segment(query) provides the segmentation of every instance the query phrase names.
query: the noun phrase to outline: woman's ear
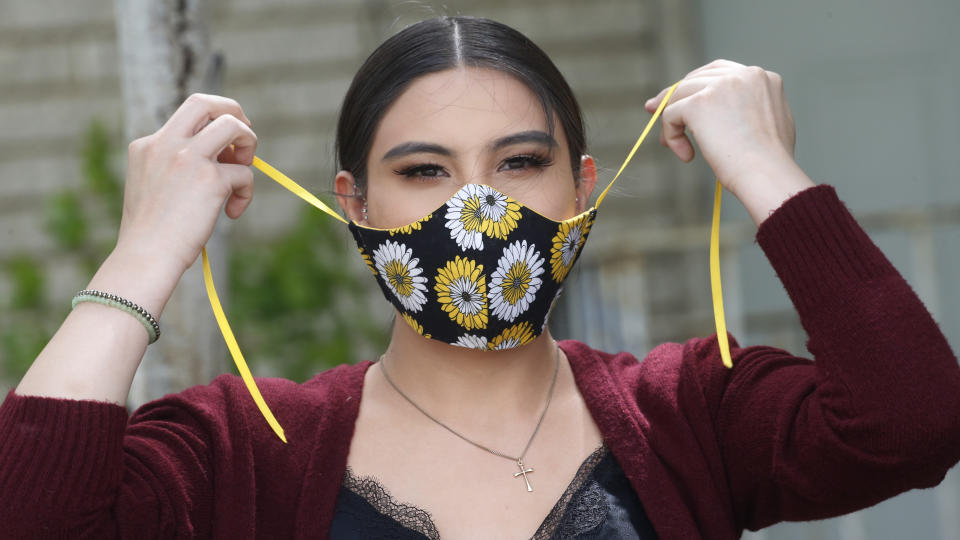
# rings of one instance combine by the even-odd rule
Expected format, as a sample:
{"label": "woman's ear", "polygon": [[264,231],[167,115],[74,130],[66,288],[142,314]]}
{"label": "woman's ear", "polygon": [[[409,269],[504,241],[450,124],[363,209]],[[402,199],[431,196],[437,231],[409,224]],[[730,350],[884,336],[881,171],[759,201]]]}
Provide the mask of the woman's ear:
{"label": "woman's ear", "polygon": [[578,202],[577,203],[577,214],[581,213],[588,208],[589,198],[597,182],[597,173],[595,161],[593,157],[585,154],[581,156],[580,173],[580,180],[576,189]]}
{"label": "woman's ear", "polygon": [[342,170],[337,173],[335,180],[335,190],[338,203],[346,216],[351,220],[357,223],[361,223],[365,220],[363,214],[363,209],[365,201],[365,197],[357,185],[356,180],[350,171]]}

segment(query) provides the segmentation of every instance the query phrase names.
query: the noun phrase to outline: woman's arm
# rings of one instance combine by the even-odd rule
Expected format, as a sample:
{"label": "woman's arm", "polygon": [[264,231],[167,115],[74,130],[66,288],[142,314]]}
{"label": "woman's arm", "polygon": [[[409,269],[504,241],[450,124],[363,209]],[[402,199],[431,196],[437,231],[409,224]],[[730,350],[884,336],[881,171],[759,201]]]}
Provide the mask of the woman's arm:
{"label": "woman's arm", "polygon": [[[238,103],[227,98],[195,94],[185,101],[158,132],[130,143],[123,215],[116,248],[101,267],[87,287],[120,296],[138,304],[158,318],[184,271],[195,261],[210,235],[225,200],[227,215],[236,218],[244,211],[252,196],[252,172],[249,168],[257,141]],[[147,334],[137,319],[115,308],[87,302],[77,305],[42,351],[16,388],[17,394],[125,403],[133,377],[147,345]]]}
{"label": "woman's arm", "polygon": [[[124,403],[149,339],[139,320],[121,310],[97,304],[81,303],[72,311],[0,409],[0,535],[21,538],[193,537],[209,535],[213,470],[210,443],[218,438],[211,434],[212,420],[203,391],[187,392],[149,408],[154,416],[128,429]],[[185,269],[196,260],[226,202],[226,215],[236,218],[246,209],[252,196],[252,160],[257,140],[237,102],[217,96],[194,95],[185,101],[158,132],[130,144],[123,213],[117,245],[87,287],[120,296],[138,304],[158,318]],[[184,401],[195,395],[197,403]]]}
{"label": "woman's arm", "polygon": [[684,400],[692,404],[707,399],[738,525],[754,530],[782,521],[822,519],[870,506],[909,489],[936,486],[960,457],[960,366],[942,332],[912,289],[852,217],[831,186],[823,185],[798,193],[764,222],[756,237],[788,293],[808,336],[807,347],[814,359],[801,358],[770,346],[732,347],[733,369],[722,367],[716,339],[699,340],[689,359],[699,390]]}
{"label": "woman's arm", "polygon": [[[124,405],[133,379],[147,346],[148,336],[141,322],[121,310],[92,302],[82,302],[71,312],[31,366],[15,390],[20,395],[99,400]],[[86,288],[112,293],[136,302],[158,319],[182,272],[171,266],[165,258],[117,247],[107,258]]]}
{"label": "woman's arm", "polygon": [[9,394],[0,409],[0,538],[95,538],[100,539],[143,538],[209,538],[215,489],[214,463],[217,429],[208,412],[220,402],[216,387],[196,387],[143,406],[129,425],[126,409],[116,404],[90,400],[74,400]]}
{"label": "woman's arm", "polygon": [[[757,240],[786,288],[808,335],[813,361],[770,347],[732,348],[734,368],[722,367],[716,339],[693,341],[684,367],[699,384],[696,391],[680,399],[691,407],[705,403],[714,422],[712,439],[717,441],[737,525],[755,530],[783,520],[809,520],[838,515],[868,506],[911,488],[935,486],[960,457],[960,367],[942,332],[906,281],[868,237],[830,186],[815,186],[793,160],[794,126],[779,74],[719,59],[690,73],[678,87],[663,113],[663,143],[685,161],[693,159],[693,147],[685,132],[689,130],[718,180],[743,203],[758,227]],[[661,95],[647,103],[648,109],[660,102]]]}
{"label": "woman's arm", "polygon": [[[794,194],[815,185],[794,161],[795,131],[793,119],[784,91],[782,78],[774,72],[725,60],[716,60],[687,74],[678,86],[662,113],[661,145],[668,147],[683,161],[688,162],[694,158],[693,145],[686,131],[693,135],[705,159],[722,185],[739,199],[758,226],[775,210]],[[668,89],[664,89],[659,95],[647,101],[645,106],[649,112],[655,111]]]}

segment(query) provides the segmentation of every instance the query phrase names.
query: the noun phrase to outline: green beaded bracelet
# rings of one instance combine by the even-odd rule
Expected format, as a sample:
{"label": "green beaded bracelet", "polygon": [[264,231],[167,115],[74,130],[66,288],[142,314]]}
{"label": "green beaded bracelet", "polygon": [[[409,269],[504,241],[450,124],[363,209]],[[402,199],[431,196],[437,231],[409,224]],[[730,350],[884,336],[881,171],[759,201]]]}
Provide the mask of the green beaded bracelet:
{"label": "green beaded bracelet", "polygon": [[149,339],[149,344],[155,343],[160,335],[160,329],[158,321],[148,312],[140,306],[119,296],[95,290],[86,289],[80,291],[73,297],[72,304],[72,309],[82,302],[95,302],[122,310],[137,318],[144,326],[148,333]]}

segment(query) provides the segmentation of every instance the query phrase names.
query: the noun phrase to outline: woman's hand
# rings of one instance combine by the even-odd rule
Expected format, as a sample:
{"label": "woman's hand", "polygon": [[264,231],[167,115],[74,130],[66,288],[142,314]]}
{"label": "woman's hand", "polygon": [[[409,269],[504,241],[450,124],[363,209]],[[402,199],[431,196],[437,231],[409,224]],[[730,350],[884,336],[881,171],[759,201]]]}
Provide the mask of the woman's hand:
{"label": "woman's hand", "polygon": [[131,142],[129,150],[123,213],[116,250],[143,258],[176,274],[175,281],[197,258],[201,249],[211,235],[221,209],[226,201],[225,212],[231,219],[240,216],[251,202],[253,191],[253,173],[250,166],[258,142],[249,121],[236,101],[219,96],[192,94],[157,132]]}
{"label": "woman's hand", "polygon": [[[252,198],[253,175],[249,167],[258,141],[238,103],[223,97],[197,94],[190,96],[158,131],[130,143],[122,218],[117,245],[86,287],[118,295],[136,303],[158,318],[185,270],[191,265],[210,236],[224,202],[228,216],[236,218],[247,208]],[[126,403],[134,375],[147,346],[148,337],[139,320],[120,310],[91,302],[78,304],[34,361],[17,388],[17,394]]]}
{"label": "woman's hand", "polygon": [[[785,200],[794,194],[814,185],[794,161],[795,130],[793,118],[784,93],[782,79],[778,74],[755,66],[748,66],[725,60],[716,60],[687,74],[678,86],[662,113],[661,144],[671,149],[682,161],[689,162],[694,158],[694,148],[685,131],[693,135],[704,157],[719,181],[742,201],[758,225]],[[665,89],[645,103],[645,108],[652,114],[669,89]]]}

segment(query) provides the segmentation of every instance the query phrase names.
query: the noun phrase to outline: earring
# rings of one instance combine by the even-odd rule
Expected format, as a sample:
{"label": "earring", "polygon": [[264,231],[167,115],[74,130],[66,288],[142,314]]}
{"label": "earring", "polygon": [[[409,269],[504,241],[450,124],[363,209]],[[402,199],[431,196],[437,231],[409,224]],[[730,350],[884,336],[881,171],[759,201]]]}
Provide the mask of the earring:
{"label": "earring", "polygon": [[362,221],[367,223],[368,219],[368,209],[366,197],[361,195],[355,182],[354,187],[353,197],[363,197],[363,205],[361,210],[362,216]]}

